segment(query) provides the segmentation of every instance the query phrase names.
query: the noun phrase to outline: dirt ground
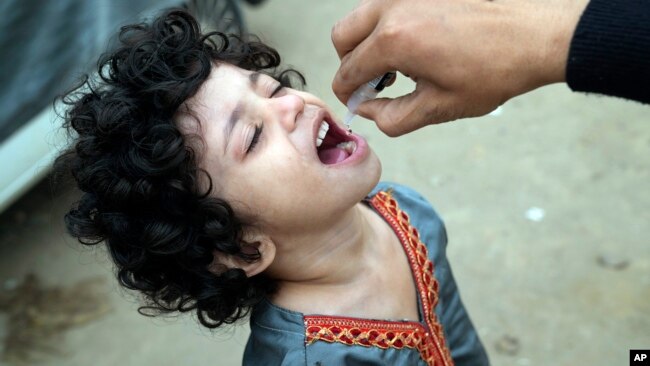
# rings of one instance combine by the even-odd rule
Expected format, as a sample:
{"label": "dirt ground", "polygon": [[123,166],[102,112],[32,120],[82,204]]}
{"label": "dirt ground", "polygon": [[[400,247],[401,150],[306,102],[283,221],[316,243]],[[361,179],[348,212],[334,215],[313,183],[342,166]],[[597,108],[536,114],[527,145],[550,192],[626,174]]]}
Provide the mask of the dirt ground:
{"label": "dirt ground", "polygon": [[[493,365],[590,365],[601,366],[628,365],[628,349],[650,349],[650,107],[615,99],[571,93],[565,85],[547,87],[507,102],[497,115],[429,127],[405,137],[391,139],[381,134],[369,121],[356,119],[352,128],[366,136],[383,164],[383,179],[411,185],[430,200],[446,222],[449,238],[449,255],[465,303],[487,349]],[[64,233],[61,217],[76,195],[73,190],[53,191],[45,181],[0,215],[0,337],[1,365],[33,364],[70,366],[139,365],[239,365],[248,330],[246,324],[212,333],[199,327],[191,317],[172,319],[149,319],[137,314],[137,298],[116,286],[110,263],[102,251],[83,249]],[[305,73],[309,91],[324,98],[341,117],[345,111],[330,91],[330,83],[339,62],[328,38],[332,24],[355,6],[357,0],[339,1],[270,0],[261,7],[245,10],[249,27],[278,49],[286,62]],[[385,93],[397,96],[413,86],[402,79]]]}

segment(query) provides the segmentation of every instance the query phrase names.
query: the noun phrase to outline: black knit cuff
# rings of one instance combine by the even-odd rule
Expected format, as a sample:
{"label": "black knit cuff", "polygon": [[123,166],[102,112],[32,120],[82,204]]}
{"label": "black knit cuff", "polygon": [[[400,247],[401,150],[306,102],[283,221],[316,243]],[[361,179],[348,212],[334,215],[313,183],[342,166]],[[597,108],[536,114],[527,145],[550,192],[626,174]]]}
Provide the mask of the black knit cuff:
{"label": "black knit cuff", "polygon": [[580,20],[571,43],[567,68],[567,83],[573,91],[593,92],[650,103],[650,0],[591,0]]}

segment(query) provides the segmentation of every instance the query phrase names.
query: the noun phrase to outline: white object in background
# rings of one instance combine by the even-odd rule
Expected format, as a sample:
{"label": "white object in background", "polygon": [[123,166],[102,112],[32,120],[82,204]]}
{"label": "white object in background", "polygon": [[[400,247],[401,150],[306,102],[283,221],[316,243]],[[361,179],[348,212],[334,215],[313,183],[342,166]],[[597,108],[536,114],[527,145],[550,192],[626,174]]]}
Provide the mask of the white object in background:
{"label": "white object in background", "polygon": [[545,210],[541,208],[532,206],[525,213],[525,217],[529,220],[534,222],[538,222],[542,221],[545,216]]}

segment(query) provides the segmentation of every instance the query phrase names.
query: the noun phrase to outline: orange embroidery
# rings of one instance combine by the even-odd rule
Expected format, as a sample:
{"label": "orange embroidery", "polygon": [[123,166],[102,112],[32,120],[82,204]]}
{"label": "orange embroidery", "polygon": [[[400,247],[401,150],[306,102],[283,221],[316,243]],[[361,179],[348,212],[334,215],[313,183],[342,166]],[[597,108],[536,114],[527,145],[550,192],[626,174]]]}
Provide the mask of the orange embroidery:
{"label": "orange embroidery", "polygon": [[391,348],[401,349],[405,347],[418,349],[422,359],[430,366],[454,366],[449,351],[445,344],[444,334],[434,310],[438,300],[438,283],[433,274],[434,270],[433,263],[429,260],[427,247],[420,241],[417,229],[411,226],[408,215],[400,209],[390,193],[382,191],[373,197],[370,203],[389,223],[398,236],[408,258],[416,283],[425,315],[425,321],[431,333],[419,323],[366,320],[362,319],[332,316],[304,316],[307,346],[317,341],[337,342],[349,345],[359,345],[368,347]]}
{"label": "orange embroidery", "polygon": [[401,349],[405,347],[410,348],[420,348],[426,331],[421,324],[414,322],[396,322],[372,320],[365,320],[353,318],[322,316],[305,316],[306,330],[306,341],[308,345],[318,340],[344,343],[349,345],[374,346],[384,349],[391,348]]}

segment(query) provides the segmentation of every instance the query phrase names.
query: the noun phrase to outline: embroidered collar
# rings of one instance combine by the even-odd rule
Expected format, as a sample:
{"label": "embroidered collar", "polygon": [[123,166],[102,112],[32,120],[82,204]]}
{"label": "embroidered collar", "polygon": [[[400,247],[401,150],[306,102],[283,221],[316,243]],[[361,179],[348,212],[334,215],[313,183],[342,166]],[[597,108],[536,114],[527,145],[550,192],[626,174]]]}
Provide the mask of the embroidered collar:
{"label": "embroidered collar", "polygon": [[426,245],[420,239],[418,230],[411,225],[408,214],[400,209],[397,202],[392,196],[392,191],[379,191],[368,203],[387,221],[398,237],[406,253],[415,282],[423,313],[424,323],[404,321],[387,321],[335,316],[304,316],[305,332],[305,339],[307,346],[319,341],[385,349],[391,348],[400,349],[406,347],[418,350],[422,359],[430,366],[452,366],[453,362],[445,341],[443,330],[438,320],[434,310],[438,300],[438,283],[434,276],[434,267],[428,256]]}

